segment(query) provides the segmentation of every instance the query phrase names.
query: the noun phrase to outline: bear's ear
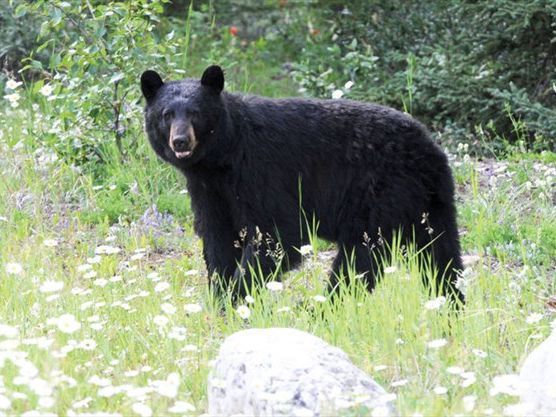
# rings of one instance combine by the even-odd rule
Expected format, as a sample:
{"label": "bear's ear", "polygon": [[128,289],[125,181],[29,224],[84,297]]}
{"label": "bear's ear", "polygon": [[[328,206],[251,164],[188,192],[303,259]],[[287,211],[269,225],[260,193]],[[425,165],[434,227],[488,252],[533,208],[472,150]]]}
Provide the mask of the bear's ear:
{"label": "bear's ear", "polygon": [[221,68],[216,65],[212,65],[207,68],[204,72],[201,79],[201,84],[204,86],[211,87],[219,93],[223,90],[224,84],[224,74]]}
{"label": "bear's ear", "polygon": [[159,74],[152,70],[147,70],[142,74],[141,79],[141,86],[142,92],[148,103],[155,97],[157,92],[164,84]]}

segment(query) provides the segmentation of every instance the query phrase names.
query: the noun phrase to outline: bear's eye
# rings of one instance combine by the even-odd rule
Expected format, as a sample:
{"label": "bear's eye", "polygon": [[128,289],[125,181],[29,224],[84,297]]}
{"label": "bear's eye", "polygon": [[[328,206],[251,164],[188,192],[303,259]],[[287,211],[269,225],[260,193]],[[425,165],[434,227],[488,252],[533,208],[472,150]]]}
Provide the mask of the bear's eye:
{"label": "bear's eye", "polygon": [[171,121],[174,117],[174,112],[171,110],[164,110],[163,113],[163,117],[166,122]]}

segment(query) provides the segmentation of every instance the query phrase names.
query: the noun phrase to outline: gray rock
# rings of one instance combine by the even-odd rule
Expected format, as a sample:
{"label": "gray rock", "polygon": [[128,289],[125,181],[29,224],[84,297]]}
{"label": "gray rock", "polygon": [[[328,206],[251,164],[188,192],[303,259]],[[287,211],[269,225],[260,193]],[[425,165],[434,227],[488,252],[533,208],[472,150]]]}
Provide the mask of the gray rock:
{"label": "gray rock", "polygon": [[396,396],[390,395],[370,377],[351,363],[346,354],[341,350],[331,346],[318,337],[298,330],[286,328],[246,329],[229,336],[224,342],[214,363],[208,382],[208,415],[285,416],[335,416],[347,410],[373,411],[373,415],[396,415],[395,409],[388,403]]}
{"label": "gray rock", "polygon": [[538,416],[556,416],[556,331],[555,329],[549,337],[528,355],[521,368],[520,377],[523,387],[521,395],[521,401],[523,409],[527,410],[527,415]]}

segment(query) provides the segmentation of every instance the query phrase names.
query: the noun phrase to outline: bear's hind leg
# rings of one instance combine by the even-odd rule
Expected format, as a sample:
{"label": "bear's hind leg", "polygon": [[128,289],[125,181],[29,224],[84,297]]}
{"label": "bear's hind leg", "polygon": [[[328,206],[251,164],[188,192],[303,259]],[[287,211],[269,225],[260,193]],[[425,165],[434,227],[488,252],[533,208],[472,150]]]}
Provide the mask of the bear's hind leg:
{"label": "bear's hind leg", "polygon": [[362,243],[356,244],[344,244],[338,244],[338,253],[332,265],[332,271],[330,275],[328,288],[330,293],[336,294],[341,283],[349,284],[349,278],[350,272],[358,275],[362,275],[368,290],[372,292],[376,284],[376,279],[378,271],[378,265],[374,260],[369,248]]}
{"label": "bear's hind leg", "polygon": [[241,260],[234,274],[234,281],[236,285],[236,294],[241,298],[242,298],[251,293],[253,287],[264,285],[264,281],[272,272],[274,268],[274,263],[270,257],[265,254],[260,254],[260,248],[257,248],[254,244],[250,243],[245,246]]}
{"label": "bear's hind leg", "polygon": [[449,300],[458,301],[464,304],[465,300],[464,294],[456,287],[459,275],[459,272],[463,270],[463,266],[460,255],[459,246],[457,242],[457,237],[452,237],[448,235],[439,237],[438,242],[433,243],[433,257],[434,263],[438,270],[436,280],[437,286],[440,290],[439,292]]}
{"label": "bear's hind leg", "polygon": [[207,234],[203,240],[203,255],[207,269],[209,282],[209,286],[220,299],[228,290],[235,292],[235,285],[233,279],[234,273],[240,260],[241,254],[240,250],[234,246],[234,235],[231,231],[230,233],[223,232],[219,233]]}
{"label": "bear's hind leg", "polygon": [[437,271],[436,280],[437,292],[448,299],[465,303],[464,295],[456,286],[459,274],[463,269],[457,224],[456,225],[455,209],[452,203],[448,203],[435,201],[431,208],[428,216],[428,220],[432,229],[432,235],[426,236],[423,232],[420,244],[424,246],[432,239],[429,251],[432,251],[432,257],[433,263]]}

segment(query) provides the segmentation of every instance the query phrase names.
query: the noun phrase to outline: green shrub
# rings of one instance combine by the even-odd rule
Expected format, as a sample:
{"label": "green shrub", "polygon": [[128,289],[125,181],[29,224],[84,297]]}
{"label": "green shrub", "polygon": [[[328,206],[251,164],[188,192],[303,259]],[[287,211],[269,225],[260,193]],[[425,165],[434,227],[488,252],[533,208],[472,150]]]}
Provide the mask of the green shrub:
{"label": "green shrub", "polygon": [[[28,55],[29,51],[35,46],[35,40],[38,33],[36,20],[31,16],[27,15],[23,10],[18,13],[15,12],[15,8],[14,1],[6,0],[0,0],[0,68],[5,72],[15,74],[21,67],[21,60]],[[0,74],[0,81],[4,74]]]}
{"label": "green shrub", "polygon": [[[180,54],[178,43],[172,39],[172,33],[165,34],[164,42],[159,42],[159,34],[154,30],[167,0],[134,0],[123,2],[94,3],[75,1],[39,1],[33,2],[21,2],[16,9],[16,14],[27,13],[40,22],[39,45],[28,60],[24,70],[40,75],[42,80],[34,84],[32,92],[38,93],[36,99],[45,115],[49,116],[57,126],[56,137],[62,136],[65,140],[53,140],[51,144],[61,156],[78,164],[97,162],[103,158],[103,144],[109,141],[115,142],[122,158],[133,148],[138,140],[134,126],[139,122],[137,80],[141,71],[150,66],[164,71],[176,63],[169,60]],[[36,54],[46,50],[49,58],[46,63],[36,58]],[[51,106],[56,111],[48,111]]]}
{"label": "green shrub", "polygon": [[[296,76],[312,95],[327,96],[321,85],[340,85],[346,82],[346,74],[361,74],[349,96],[377,101],[408,110],[436,129],[449,125],[472,132],[477,125],[492,128],[498,137],[516,140],[524,138],[516,134],[512,120],[505,109],[508,104],[512,117],[520,119],[527,127],[526,139],[529,145],[540,144],[545,148],[554,148],[556,133],[556,114],[553,110],[556,102],[556,2],[549,0],[538,0],[527,2],[508,0],[493,0],[486,2],[436,0],[432,2],[371,0],[350,2],[347,6],[335,1],[323,1],[320,9],[311,11],[312,16],[324,30],[325,36],[317,37],[306,43],[295,66]],[[370,70],[348,58],[350,54],[358,54],[374,61]]]}

